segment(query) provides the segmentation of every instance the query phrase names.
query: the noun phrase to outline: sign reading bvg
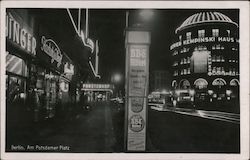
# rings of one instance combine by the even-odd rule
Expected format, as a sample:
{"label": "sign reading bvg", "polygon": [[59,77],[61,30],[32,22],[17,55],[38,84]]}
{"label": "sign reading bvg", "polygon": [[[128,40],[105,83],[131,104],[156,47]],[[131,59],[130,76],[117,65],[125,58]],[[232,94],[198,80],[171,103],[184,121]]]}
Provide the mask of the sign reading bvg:
{"label": "sign reading bvg", "polygon": [[126,120],[126,124],[125,128],[126,132],[126,149],[129,151],[146,151],[146,138],[147,104],[148,84],[149,68],[149,57],[150,33],[147,31],[129,29],[126,33]]}

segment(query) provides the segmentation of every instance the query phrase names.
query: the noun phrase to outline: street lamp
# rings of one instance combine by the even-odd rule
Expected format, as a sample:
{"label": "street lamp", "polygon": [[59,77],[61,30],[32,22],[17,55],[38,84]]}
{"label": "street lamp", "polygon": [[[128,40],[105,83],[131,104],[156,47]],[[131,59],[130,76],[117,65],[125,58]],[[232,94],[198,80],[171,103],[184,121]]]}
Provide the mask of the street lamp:
{"label": "street lamp", "polygon": [[145,10],[141,10],[139,14],[142,19],[146,21],[147,21],[151,19],[152,19],[152,18],[154,14],[154,12],[152,10],[148,9],[143,9]]}
{"label": "street lamp", "polygon": [[[150,20],[150,18],[151,20],[154,14],[153,10],[149,9],[143,9],[138,11],[140,12],[138,14],[141,20],[145,22]],[[129,26],[129,13],[130,15],[129,11],[126,11],[126,28],[130,27]]]}
{"label": "street lamp", "polygon": [[113,75],[113,81],[114,83],[118,83],[121,82],[122,77],[121,74],[116,73],[116,74]]}

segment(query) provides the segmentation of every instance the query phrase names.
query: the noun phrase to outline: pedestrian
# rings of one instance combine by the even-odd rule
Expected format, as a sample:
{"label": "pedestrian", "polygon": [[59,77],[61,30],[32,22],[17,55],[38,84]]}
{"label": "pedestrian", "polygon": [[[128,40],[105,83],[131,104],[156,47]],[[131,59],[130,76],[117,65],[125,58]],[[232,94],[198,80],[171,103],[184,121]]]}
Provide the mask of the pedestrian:
{"label": "pedestrian", "polygon": [[31,92],[31,98],[30,96],[31,100],[31,107],[33,108],[34,112],[34,121],[37,122],[39,121],[39,117],[40,105],[40,101],[37,89],[35,88],[33,88]]}

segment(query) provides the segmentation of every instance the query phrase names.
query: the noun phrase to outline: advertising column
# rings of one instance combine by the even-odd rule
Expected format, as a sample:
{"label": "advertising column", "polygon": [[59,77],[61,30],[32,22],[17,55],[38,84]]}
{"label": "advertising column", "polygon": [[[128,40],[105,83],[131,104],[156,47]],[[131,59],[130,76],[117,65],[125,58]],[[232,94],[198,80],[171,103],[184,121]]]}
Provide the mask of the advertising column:
{"label": "advertising column", "polygon": [[146,150],[146,135],[147,113],[147,100],[148,90],[149,68],[149,54],[150,36],[150,32],[136,29],[128,29],[126,32],[126,42],[125,40],[126,46],[126,114],[125,119],[126,143],[125,143],[127,151],[135,151],[137,152]]}

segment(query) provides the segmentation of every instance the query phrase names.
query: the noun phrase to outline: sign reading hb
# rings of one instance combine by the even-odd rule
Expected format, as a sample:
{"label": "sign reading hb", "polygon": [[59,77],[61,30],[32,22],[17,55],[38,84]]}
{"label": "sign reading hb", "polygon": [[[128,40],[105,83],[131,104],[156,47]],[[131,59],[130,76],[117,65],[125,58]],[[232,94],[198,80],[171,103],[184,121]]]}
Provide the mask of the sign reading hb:
{"label": "sign reading hb", "polygon": [[138,152],[146,150],[146,141],[147,103],[148,88],[149,70],[149,54],[150,36],[150,32],[148,31],[136,28],[130,28],[126,30],[126,38],[125,42],[126,46],[126,94],[125,131],[125,150]]}

